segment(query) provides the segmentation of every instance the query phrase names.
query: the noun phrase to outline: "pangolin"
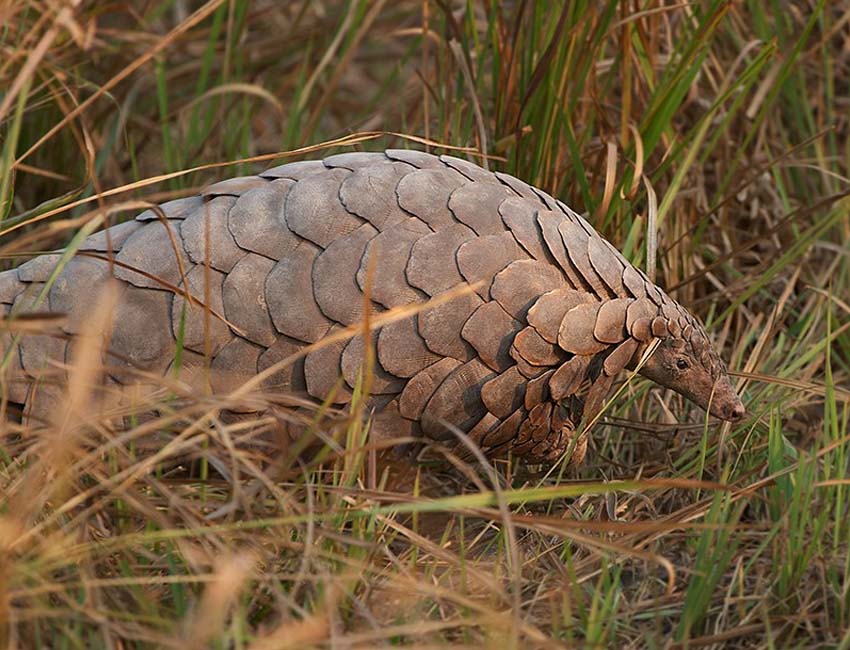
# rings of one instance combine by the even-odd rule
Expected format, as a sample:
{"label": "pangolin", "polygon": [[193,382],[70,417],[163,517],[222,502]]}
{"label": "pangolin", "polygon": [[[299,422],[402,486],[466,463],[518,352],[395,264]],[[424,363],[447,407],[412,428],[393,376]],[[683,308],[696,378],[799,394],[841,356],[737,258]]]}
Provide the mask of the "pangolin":
{"label": "pangolin", "polygon": [[[0,275],[0,302],[8,320],[32,310],[63,313],[62,336],[14,336],[10,327],[2,334],[8,398],[32,418],[48,416],[57,389],[33,381],[46,368],[63,368],[72,341],[92,306],[97,286],[112,274],[121,288],[109,336],[108,382],[129,382],[128,365],[150,373],[166,373],[173,367],[179,338],[183,366],[208,362],[213,390],[225,391],[328,335],[361,322],[367,307],[374,316],[397,307],[436,299],[433,305],[372,332],[375,360],[369,405],[375,415],[375,435],[414,436],[456,446],[459,429],[489,457],[507,453],[550,464],[569,451],[579,461],[585,449],[575,432],[598,415],[617,375],[645,359],[639,373],[679,393],[723,420],[740,421],[745,411],[723,364],[698,320],[634,267],[579,214],[544,192],[509,175],[491,172],[457,157],[406,150],[388,150],[382,153],[343,153],[320,160],[286,163],[259,174],[217,182],[195,196],[170,201],[87,238],[53,279],[60,253],[39,256]],[[343,405],[350,400],[368,348],[360,335],[314,349],[267,380],[264,387]]]}

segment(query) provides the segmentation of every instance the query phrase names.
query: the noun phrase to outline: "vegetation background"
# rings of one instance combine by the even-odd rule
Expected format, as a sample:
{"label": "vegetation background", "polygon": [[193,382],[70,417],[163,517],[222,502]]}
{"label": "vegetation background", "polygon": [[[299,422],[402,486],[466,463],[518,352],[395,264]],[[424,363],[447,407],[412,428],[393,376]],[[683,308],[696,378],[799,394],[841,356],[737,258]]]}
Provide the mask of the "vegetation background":
{"label": "vegetation background", "polygon": [[[488,155],[488,164],[538,185],[586,214],[604,235],[706,322],[735,375],[750,415],[738,426],[720,425],[686,403],[642,380],[629,383],[595,430],[589,460],[577,476],[545,478],[502,463],[495,471],[411,467],[400,488],[356,445],[364,429],[352,420],[348,453],[330,453],[323,465],[286,459],[280,482],[259,483],[242,457],[226,445],[234,426],[217,417],[225,398],[193,396],[160,404],[162,418],[118,433],[94,417],[78,423],[75,438],[6,425],[0,469],[0,643],[10,648],[229,648],[376,647],[850,648],[850,429],[850,8],[843,2],[732,0],[579,0],[546,2],[475,0],[140,0],[8,0],[0,3],[0,247],[5,267],[64,244],[96,214],[128,219],[140,205],[194,192],[208,182],[289,160],[345,150],[413,146],[441,152],[440,143]],[[173,435],[154,458],[136,455],[133,443],[156,429]],[[242,465],[244,482],[209,469]],[[189,453],[200,459],[190,469],[174,460]]]}

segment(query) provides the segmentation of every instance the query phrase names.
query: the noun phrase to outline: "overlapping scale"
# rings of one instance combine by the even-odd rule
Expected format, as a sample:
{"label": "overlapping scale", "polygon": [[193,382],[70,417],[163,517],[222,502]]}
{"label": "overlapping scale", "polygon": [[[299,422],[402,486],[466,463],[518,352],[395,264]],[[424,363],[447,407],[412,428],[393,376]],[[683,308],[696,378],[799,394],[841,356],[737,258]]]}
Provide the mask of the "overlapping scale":
{"label": "overlapping scale", "polygon": [[522,323],[512,318],[495,300],[480,305],[464,324],[461,333],[462,337],[472,345],[480,359],[492,369],[501,372],[514,364],[509,353],[515,334],[522,329]]}
{"label": "overlapping scale", "polygon": [[512,197],[503,201],[499,207],[499,213],[504,223],[510,230],[515,239],[519,244],[533,258],[540,261],[555,261],[548,249],[536,219],[537,210],[531,202],[516,197]]}
{"label": "overlapping scale", "polygon": [[596,297],[589,293],[575,290],[569,287],[563,287],[545,293],[539,296],[527,313],[527,322],[534,327],[543,338],[551,343],[557,343],[561,322],[568,311],[581,304],[598,302]]}
{"label": "overlapping scale", "polygon": [[182,323],[182,341],[185,348],[201,353],[208,351],[213,355],[231,340],[232,336],[229,326],[223,322],[225,312],[222,296],[222,287],[225,275],[217,270],[198,265],[193,267],[187,274],[185,283],[180,282],[180,287],[196,300],[187,300],[181,295],[175,295],[172,301],[171,316],[171,326],[176,338],[180,336]]}
{"label": "overlapping scale", "polygon": [[47,295],[50,311],[67,315],[63,324],[64,331],[74,334],[81,332],[86,318],[91,314],[92,307],[110,274],[108,261],[89,257],[79,256],[70,259],[55,280]]}
{"label": "overlapping scale", "polygon": [[492,281],[496,274],[502,270],[512,262],[521,259],[527,259],[528,255],[521,249],[511,233],[502,231],[497,234],[493,234],[477,237],[463,242],[458,249],[457,256],[457,264],[464,279],[471,284],[480,282],[481,286],[476,288],[476,292],[484,299],[489,299]]}
{"label": "overlapping scale", "polygon": [[150,208],[144,211],[134,218],[137,221],[144,222],[164,219],[171,220],[182,220],[191,214],[203,205],[204,199],[200,196],[192,196],[173,200],[160,204],[154,208]]}
{"label": "overlapping scale", "polygon": [[384,158],[385,162],[359,167],[350,167],[353,173],[344,180],[340,188],[340,199],[345,209],[382,231],[410,217],[399,205],[395,192],[399,182],[411,169],[407,164],[389,162]]}
{"label": "overlapping scale", "polygon": [[608,344],[599,341],[594,335],[594,330],[600,308],[603,303],[594,302],[580,304],[566,313],[560,325],[558,337],[558,345],[568,352],[578,355],[592,355],[605,350]]}
{"label": "overlapping scale", "polygon": [[211,184],[204,188],[200,194],[203,197],[214,197],[225,196],[238,197],[254,189],[265,185],[268,181],[262,177],[254,176],[243,176],[228,179]]}
{"label": "overlapping scale", "polygon": [[616,297],[603,281],[591,263],[589,257],[589,237],[581,227],[567,220],[561,220],[558,227],[563,242],[573,266],[581,276],[588,287],[601,299]]}
{"label": "overlapping scale", "polygon": [[486,170],[476,164],[452,155],[441,155],[439,158],[440,162],[466,176],[469,180],[483,184],[499,184],[498,180],[492,172]]}
{"label": "overlapping scale", "polygon": [[422,220],[435,230],[456,222],[454,217],[449,208],[449,198],[453,191],[468,181],[461,174],[445,167],[419,169],[406,175],[399,181],[396,190],[398,204],[402,209]]}
{"label": "overlapping scale", "polygon": [[340,185],[352,173],[343,169],[334,169],[309,176],[299,181],[290,189],[285,201],[284,210],[285,221],[291,231],[325,249],[337,239],[355,230],[362,224],[362,220],[345,209],[339,198]]}
{"label": "overlapping scale", "polygon": [[[310,395],[320,401],[332,396],[332,402],[338,404],[348,403],[351,399],[352,394],[342,377],[342,354],[348,342],[347,338],[323,343],[315,349],[308,353],[305,359],[304,368],[307,390]],[[328,331],[329,335],[337,333],[343,328],[335,325]]]}
{"label": "overlapping scale", "polygon": [[275,260],[293,250],[302,239],[291,231],[285,221],[284,208],[286,198],[295,181],[287,179],[281,179],[270,182],[239,197],[228,213],[228,228],[238,246],[246,250],[254,252]]}
{"label": "overlapping scale", "polygon": [[418,301],[425,296],[423,292],[408,283],[406,272],[411,250],[416,241],[432,232],[428,226],[416,218],[408,218],[389,227],[368,242],[356,274],[358,286],[365,291],[370,267],[373,274],[370,292],[371,298],[388,309]]}
{"label": "overlapping scale", "polygon": [[566,276],[571,287],[577,290],[590,291],[592,286],[584,279],[569,257],[559,230],[560,224],[564,219],[562,214],[548,210],[539,210],[536,219],[548,249]]}
{"label": "overlapping scale", "polygon": [[275,265],[274,261],[258,254],[248,253],[241,259],[225,277],[222,284],[222,297],[225,316],[232,323],[240,329],[242,336],[252,342],[267,347],[275,343],[279,335],[272,322],[266,298],[265,286],[267,278]]}
{"label": "overlapping scale", "polygon": [[[215,269],[226,273],[231,270],[236,263],[247,252],[238,246],[228,227],[229,212],[237,200],[230,196],[220,196],[212,200],[205,202],[203,206],[193,212],[180,223],[180,230],[184,248],[192,261],[197,264],[208,264]],[[267,181],[261,181],[265,186]]]}
{"label": "overlapping scale", "polygon": [[183,274],[191,269],[191,262],[184,248],[179,229],[179,222],[168,221],[164,222],[156,221],[149,223],[129,236],[119,253],[114,257],[117,263],[113,272],[116,277],[137,287],[167,290],[169,286],[176,286],[181,282]]}
{"label": "overlapping scale", "polygon": [[527,380],[514,365],[482,385],[481,392],[481,398],[488,411],[501,419],[505,419],[517,409],[523,406],[527,385]]}
{"label": "overlapping scale", "polygon": [[425,407],[421,417],[421,426],[425,434],[438,440],[449,440],[456,437],[446,425],[454,426],[466,432],[481,419],[487,411],[481,398],[481,389],[484,384],[495,376],[495,373],[478,359],[472,359],[451,371],[437,388]]}
{"label": "overlapping scale", "polygon": [[[362,334],[352,338],[344,348],[341,360],[342,374],[350,388],[354,388],[359,377],[365,369],[366,351]],[[375,395],[400,393],[405,385],[404,379],[393,375],[385,370],[376,358],[371,368],[371,375],[370,392]],[[378,333],[373,331],[371,335],[371,344],[374,350],[377,346]]]}
{"label": "overlapping scale", "polygon": [[549,264],[536,260],[518,260],[509,265],[495,276],[491,289],[491,295],[515,320],[524,321],[527,311],[541,294],[565,286],[565,279],[561,272]]}
{"label": "overlapping scale", "polygon": [[[379,233],[374,227],[367,223],[348,234],[334,240],[316,259],[313,266],[313,276],[314,297],[322,312],[330,319],[345,325],[353,325],[362,321],[367,305],[357,280],[357,274],[368,242]],[[370,301],[368,308],[376,312]]]}
{"label": "overlapping scale", "polygon": [[303,240],[295,250],[280,259],[265,278],[265,299],[273,323],[280,333],[308,343],[316,342],[329,331],[332,323],[321,311],[313,295],[312,274],[313,263],[321,249]]}
{"label": "overlapping scale", "polygon": [[524,360],[534,366],[552,366],[559,365],[566,357],[565,351],[557,345],[546,340],[532,327],[526,327],[515,336],[513,342],[513,348],[520,356]]}
{"label": "overlapping scale", "polygon": [[[461,334],[466,322],[479,306],[483,304],[482,300],[473,292],[466,292],[455,296],[423,311],[418,314],[418,325],[419,331],[429,349],[438,355],[451,357],[465,361],[474,358],[474,349],[463,338]],[[452,294],[463,288],[462,284],[461,287],[453,288],[446,293]]]}
{"label": "overlapping scale", "polygon": [[602,302],[598,311],[593,332],[595,338],[602,343],[615,344],[620,343],[628,334],[626,327],[627,309],[633,301],[628,298],[620,298]]}
{"label": "overlapping scale", "polygon": [[406,270],[407,281],[412,286],[422,290],[430,296],[434,296],[464,281],[457,264],[457,251],[463,243],[475,238],[475,233],[465,225],[458,223],[452,223],[441,228],[437,231],[417,239],[412,247]]}
{"label": "overlapping scale", "polygon": [[386,324],[379,330],[377,348],[378,360],[383,368],[397,377],[408,378],[412,377],[424,369],[439,361],[442,357],[428,349],[424,339],[419,331],[417,314]]}
{"label": "overlapping scale", "polygon": [[399,398],[399,411],[404,417],[414,420],[419,420],[427,404],[440,385],[451,372],[462,365],[460,361],[452,358],[446,357],[427,367],[418,372],[408,381]]}
{"label": "overlapping scale", "polygon": [[468,226],[479,236],[496,234],[504,231],[504,227],[498,211],[502,202],[512,196],[510,190],[500,185],[482,182],[471,182],[460,186],[450,195],[448,205],[449,209],[458,221]]}

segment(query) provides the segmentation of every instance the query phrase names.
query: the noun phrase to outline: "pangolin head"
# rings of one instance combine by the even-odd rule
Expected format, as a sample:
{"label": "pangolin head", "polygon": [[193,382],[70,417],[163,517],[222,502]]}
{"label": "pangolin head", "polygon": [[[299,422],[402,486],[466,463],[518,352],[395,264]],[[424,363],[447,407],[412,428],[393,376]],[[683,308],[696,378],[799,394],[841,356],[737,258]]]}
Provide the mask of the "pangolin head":
{"label": "pangolin head", "polygon": [[720,419],[732,422],[740,421],[746,413],[745,407],[730,381],[726,367],[715,351],[704,329],[695,321],[691,319],[691,327],[686,328],[680,335],[662,338],[660,344],[641,369],[639,373],[679,393]]}

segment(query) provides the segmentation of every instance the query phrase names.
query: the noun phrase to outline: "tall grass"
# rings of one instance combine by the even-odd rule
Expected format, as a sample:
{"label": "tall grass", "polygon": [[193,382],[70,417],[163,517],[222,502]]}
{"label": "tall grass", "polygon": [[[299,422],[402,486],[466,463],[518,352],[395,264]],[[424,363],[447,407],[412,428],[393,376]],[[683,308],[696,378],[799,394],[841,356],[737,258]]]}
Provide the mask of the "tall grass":
{"label": "tall grass", "polygon": [[[272,418],[231,421],[221,412],[246,399],[284,417],[292,400],[275,394],[193,395],[166,377],[158,395],[124,407],[126,426],[86,403],[85,354],[67,398],[76,419],[38,431],[4,423],[0,486],[0,634],[7,647],[99,648],[148,647],[282,648],[392,645],[502,647],[850,647],[850,530],[847,445],[850,438],[850,139],[846,8],[823,0],[668,3],[660,0],[523,2],[426,0],[275,3],[245,0],[41,3],[25,1],[0,5],[0,250],[6,268],[34,253],[72,244],[100,218],[126,219],[141,203],[191,193],[210,180],[259,169],[276,155],[306,147],[302,158],[355,148],[456,146],[486,154],[486,163],[538,185],[588,215],[599,231],[707,322],[734,373],[751,416],[738,426],[719,425],[676,396],[638,380],[629,382],[594,432],[589,460],[577,475],[538,475],[515,463],[487,467],[385,460],[368,446],[368,427],[356,416],[313,462],[289,450],[264,472],[247,442],[275,424]],[[144,419],[155,398],[159,417]]]}

